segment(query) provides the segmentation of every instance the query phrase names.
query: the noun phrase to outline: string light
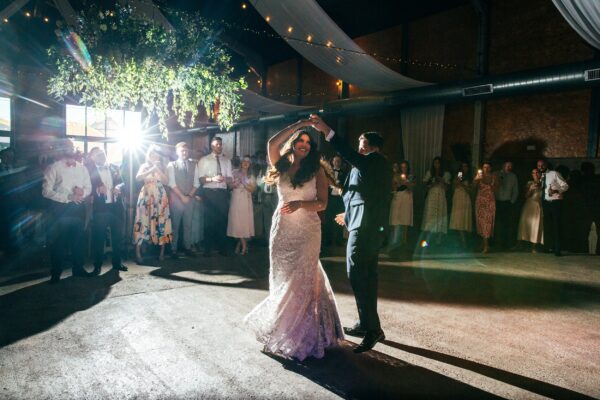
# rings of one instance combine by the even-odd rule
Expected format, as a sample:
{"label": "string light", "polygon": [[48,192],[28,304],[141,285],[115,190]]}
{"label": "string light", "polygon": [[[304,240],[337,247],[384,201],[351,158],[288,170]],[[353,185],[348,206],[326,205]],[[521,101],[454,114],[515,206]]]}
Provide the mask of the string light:
{"label": "string light", "polygon": [[288,33],[292,33],[293,31],[293,27],[291,26],[290,25],[287,29]]}
{"label": "string light", "polygon": [[25,14],[26,17],[31,17],[31,13],[28,11],[26,11]]}
{"label": "string light", "polygon": [[270,22],[271,18],[270,16],[266,16],[266,18],[265,18],[267,22]]}
{"label": "string light", "polygon": [[332,47],[332,45],[333,45],[331,41],[327,41],[326,46],[328,47]]}
{"label": "string light", "polygon": [[44,17],[43,20],[46,24],[47,23],[49,22],[49,18],[48,17]]}
{"label": "string light", "polygon": [[242,3],[242,9],[245,9],[243,10],[247,9],[247,4],[246,3]]}
{"label": "string light", "polygon": [[312,42],[312,35],[308,35],[307,37],[307,41],[310,42]]}
{"label": "string light", "polygon": [[6,23],[10,22],[9,21],[8,18],[4,17],[6,18],[3,18],[3,22]]}

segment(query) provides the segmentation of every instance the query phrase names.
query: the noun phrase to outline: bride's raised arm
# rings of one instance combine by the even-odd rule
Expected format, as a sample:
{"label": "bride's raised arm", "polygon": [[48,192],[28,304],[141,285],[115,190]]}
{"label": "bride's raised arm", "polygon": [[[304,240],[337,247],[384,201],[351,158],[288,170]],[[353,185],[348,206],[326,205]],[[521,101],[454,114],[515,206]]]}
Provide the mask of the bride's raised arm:
{"label": "bride's raised arm", "polygon": [[281,157],[280,152],[281,148],[293,133],[302,128],[307,126],[311,126],[311,120],[300,120],[295,123],[285,128],[270,138],[267,144],[267,150],[269,158],[270,165],[274,166]]}

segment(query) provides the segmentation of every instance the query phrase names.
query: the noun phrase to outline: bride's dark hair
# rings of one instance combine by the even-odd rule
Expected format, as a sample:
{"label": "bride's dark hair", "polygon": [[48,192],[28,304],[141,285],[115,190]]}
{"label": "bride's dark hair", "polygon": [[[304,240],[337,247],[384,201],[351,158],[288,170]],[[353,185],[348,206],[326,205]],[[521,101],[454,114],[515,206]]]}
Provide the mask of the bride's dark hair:
{"label": "bride's dark hair", "polygon": [[[293,154],[294,145],[301,139],[302,135],[308,136],[310,145],[310,150],[306,157],[300,161],[300,166],[298,170],[291,179],[292,188],[300,187],[314,177],[324,163],[321,162],[319,153],[317,149],[318,144],[313,139],[310,134],[303,130],[299,130],[291,135],[280,151],[281,157],[269,170],[268,174],[265,179],[265,182],[270,185],[276,184],[282,174],[288,171],[292,164],[290,159]],[[329,170],[324,168],[328,180],[335,182]]]}

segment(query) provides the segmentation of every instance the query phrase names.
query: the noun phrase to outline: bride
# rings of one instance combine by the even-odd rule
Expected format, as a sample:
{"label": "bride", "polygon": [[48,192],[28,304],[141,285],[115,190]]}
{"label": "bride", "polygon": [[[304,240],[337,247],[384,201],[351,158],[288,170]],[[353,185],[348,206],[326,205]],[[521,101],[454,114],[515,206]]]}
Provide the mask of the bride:
{"label": "bride", "polygon": [[317,212],[326,209],[328,192],[328,176],[320,163],[317,145],[302,128],[313,125],[310,120],[302,120],[282,130],[268,141],[269,160],[272,167],[266,181],[272,184],[277,183],[279,203],[273,217],[269,246],[270,252],[269,296],[245,317],[245,321],[255,332],[259,341],[265,344],[265,350],[284,357],[302,360],[309,356],[322,358],[326,348],[337,346],[344,337],[334,296],[327,277],[319,260],[321,237],[321,225]]}

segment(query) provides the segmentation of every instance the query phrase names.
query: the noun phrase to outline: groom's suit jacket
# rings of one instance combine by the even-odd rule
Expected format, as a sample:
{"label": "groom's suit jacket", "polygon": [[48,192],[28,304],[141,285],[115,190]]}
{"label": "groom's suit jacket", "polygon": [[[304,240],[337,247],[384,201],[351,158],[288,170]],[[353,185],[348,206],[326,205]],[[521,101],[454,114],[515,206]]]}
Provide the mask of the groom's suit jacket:
{"label": "groom's suit jacket", "polygon": [[348,231],[361,230],[384,232],[388,228],[392,185],[392,179],[391,168],[386,158],[378,152],[373,152],[367,155],[362,155],[351,148],[344,139],[334,135],[330,141],[335,150],[353,167],[345,180],[342,194],[345,207],[345,223]]}

